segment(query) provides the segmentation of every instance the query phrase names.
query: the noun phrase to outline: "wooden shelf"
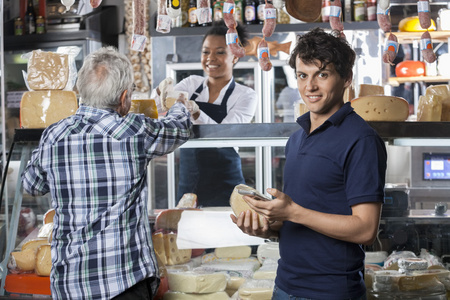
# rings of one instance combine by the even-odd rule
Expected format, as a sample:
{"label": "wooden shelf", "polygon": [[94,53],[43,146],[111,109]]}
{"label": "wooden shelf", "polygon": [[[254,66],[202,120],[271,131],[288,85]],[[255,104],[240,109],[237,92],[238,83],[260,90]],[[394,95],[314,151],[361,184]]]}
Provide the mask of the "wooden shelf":
{"label": "wooden shelf", "polygon": [[401,83],[402,84],[409,82],[435,82],[446,83],[450,82],[450,77],[440,76],[418,76],[416,77],[390,77],[388,83],[392,86],[398,87]]}
{"label": "wooden shelf", "polygon": [[[416,41],[420,41],[421,35],[422,37],[423,32],[391,32],[397,37],[399,45],[400,44],[404,44],[413,43],[416,39]],[[438,41],[443,42],[448,42],[448,38],[450,38],[450,31],[429,31],[430,34],[433,41],[434,42]],[[388,37],[390,33],[385,33],[385,36]]]}

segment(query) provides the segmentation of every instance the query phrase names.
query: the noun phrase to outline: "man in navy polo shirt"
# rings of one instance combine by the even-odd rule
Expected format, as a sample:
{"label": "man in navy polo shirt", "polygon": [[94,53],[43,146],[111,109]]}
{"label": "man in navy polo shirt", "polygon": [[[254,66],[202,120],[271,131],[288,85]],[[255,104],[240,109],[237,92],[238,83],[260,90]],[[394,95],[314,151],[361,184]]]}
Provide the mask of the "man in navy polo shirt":
{"label": "man in navy polo shirt", "polygon": [[289,62],[296,74],[299,92],[309,111],[297,119],[300,129],[289,138],[285,149],[284,192],[268,188],[267,192],[276,198],[272,201],[258,201],[246,195],[245,199],[255,211],[265,216],[264,227],[259,228],[256,213],[246,212],[232,219],[243,232],[265,238],[279,236],[280,256],[273,299],[366,299],[366,290],[363,278],[365,256],[362,245],[371,245],[376,237],[384,195],[384,190],[387,154],[384,143],[374,130],[354,111],[350,104],[343,101],[344,90],[351,85],[355,53],[345,39],[339,37],[339,33],[327,33],[320,29],[315,29],[299,37]]}

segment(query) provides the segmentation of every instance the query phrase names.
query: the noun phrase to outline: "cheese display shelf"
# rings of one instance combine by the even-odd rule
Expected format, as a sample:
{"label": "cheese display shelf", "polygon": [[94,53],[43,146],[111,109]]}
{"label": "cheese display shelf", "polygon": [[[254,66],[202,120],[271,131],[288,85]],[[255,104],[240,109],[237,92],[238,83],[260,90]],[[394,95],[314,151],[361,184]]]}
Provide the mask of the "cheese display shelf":
{"label": "cheese display shelf", "polygon": [[388,83],[392,86],[396,87],[404,83],[411,82],[415,83],[416,82],[437,83],[450,83],[450,77],[444,76],[417,76],[415,77],[390,77]]}

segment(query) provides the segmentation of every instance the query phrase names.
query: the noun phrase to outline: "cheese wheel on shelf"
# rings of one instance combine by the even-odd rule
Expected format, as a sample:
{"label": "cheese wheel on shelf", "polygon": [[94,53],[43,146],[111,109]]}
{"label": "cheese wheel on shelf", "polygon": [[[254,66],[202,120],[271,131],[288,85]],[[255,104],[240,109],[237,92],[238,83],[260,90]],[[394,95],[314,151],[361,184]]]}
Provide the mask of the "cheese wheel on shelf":
{"label": "cheese wheel on shelf", "polygon": [[45,128],[52,124],[57,122],[75,113],[78,108],[77,98],[73,91],[46,90],[44,91],[29,91],[24,93],[20,105],[20,123],[22,128]]}
{"label": "cheese wheel on shelf", "polygon": [[356,113],[360,115],[364,120],[369,121],[404,121],[408,118],[409,114],[409,104],[404,98],[392,96],[375,95],[373,96],[365,96],[356,98],[351,101],[351,105],[354,109]]}

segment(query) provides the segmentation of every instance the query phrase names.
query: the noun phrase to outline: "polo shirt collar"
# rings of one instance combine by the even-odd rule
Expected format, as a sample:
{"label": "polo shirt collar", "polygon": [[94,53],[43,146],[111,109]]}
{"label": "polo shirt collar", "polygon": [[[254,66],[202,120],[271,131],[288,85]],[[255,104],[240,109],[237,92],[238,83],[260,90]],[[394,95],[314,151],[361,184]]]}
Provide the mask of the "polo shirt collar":
{"label": "polo shirt collar", "polygon": [[[346,116],[353,112],[353,108],[350,103],[351,102],[346,102],[342,107],[327,120],[325,122],[321,127],[325,124],[330,123],[328,124],[336,126],[338,125],[344,120]],[[311,124],[310,117],[310,113],[308,110],[308,112],[304,114],[297,119],[297,123],[306,131],[304,132],[309,132]]]}

